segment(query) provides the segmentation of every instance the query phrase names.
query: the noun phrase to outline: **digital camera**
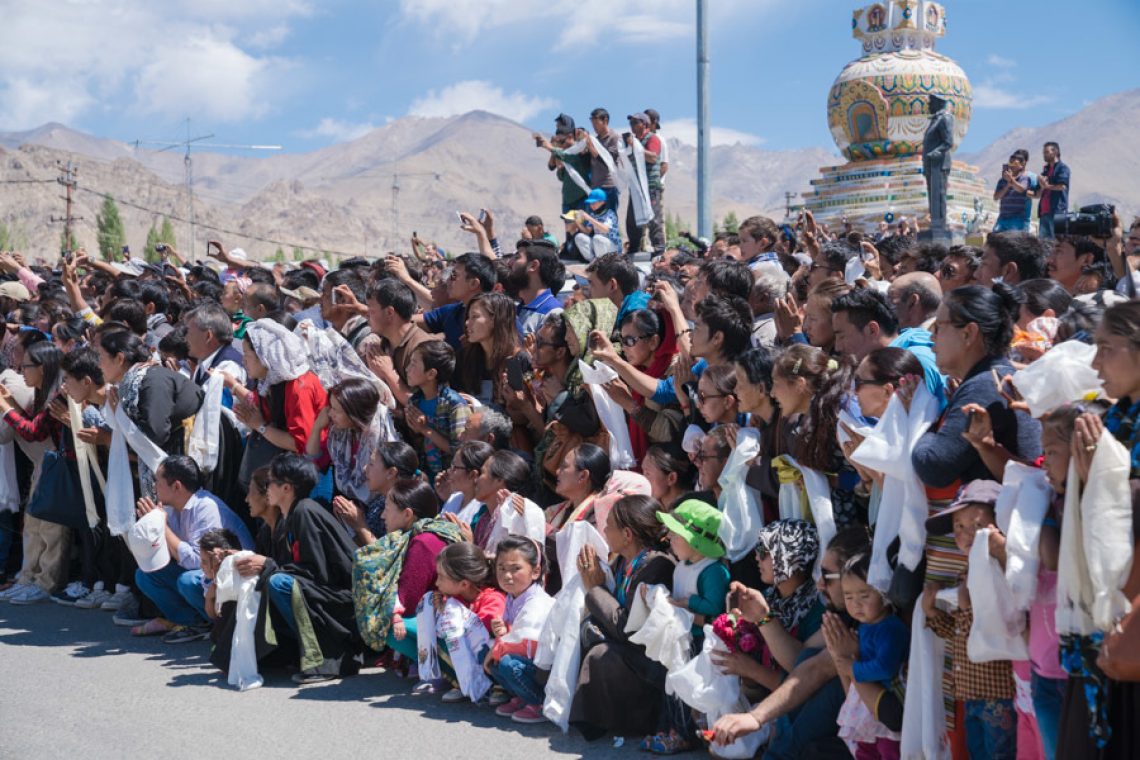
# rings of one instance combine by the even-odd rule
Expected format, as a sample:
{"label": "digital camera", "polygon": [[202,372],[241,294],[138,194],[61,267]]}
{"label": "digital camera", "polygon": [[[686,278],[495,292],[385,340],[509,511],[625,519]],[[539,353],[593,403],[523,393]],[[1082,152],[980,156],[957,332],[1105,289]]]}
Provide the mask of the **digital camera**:
{"label": "digital camera", "polygon": [[1086,236],[1097,238],[1108,238],[1112,236],[1114,206],[1110,204],[1096,204],[1088,206],[1081,207],[1078,212],[1061,215],[1054,218],[1054,235]]}

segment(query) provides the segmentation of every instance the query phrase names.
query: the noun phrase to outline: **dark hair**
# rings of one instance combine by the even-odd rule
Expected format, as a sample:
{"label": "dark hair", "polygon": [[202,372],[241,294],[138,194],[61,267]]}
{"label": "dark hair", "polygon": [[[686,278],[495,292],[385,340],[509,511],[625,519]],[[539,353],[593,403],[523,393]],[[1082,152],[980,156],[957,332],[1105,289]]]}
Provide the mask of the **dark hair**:
{"label": "dark hair", "polygon": [[540,579],[546,575],[547,570],[546,555],[541,552],[537,542],[525,536],[509,535],[499,541],[496,547],[495,556],[496,563],[501,556],[508,552],[515,551],[519,552],[530,566],[539,569]]}
{"label": "dark hair", "polygon": [[587,266],[586,272],[595,274],[604,285],[614,279],[623,295],[627,295],[637,290],[641,284],[638,272],[631,258],[621,253],[611,252],[597,258]]}
{"label": "dark hair", "polygon": [[[223,294],[223,287],[220,283],[210,279],[203,279],[192,285],[192,290],[199,295],[199,300],[207,302],[219,304]],[[204,270],[213,274],[213,270],[207,268]]]}
{"label": "dark hair", "polygon": [[909,248],[904,255],[911,257],[915,260],[915,270],[934,274],[938,272],[949,251],[945,246],[937,243],[920,243]]}
{"label": "dark hair", "polygon": [[526,226],[543,226],[543,222],[541,218],[537,215],[530,215],[525,219],[524,224]]}
{"label": "dark hair", "polygon": [[895,335],[898,330],[898,319],[885,295],[873,288],[857,288],[835,298],[830,305],[832,314],[846,313],[848,321],[860,331],[864,330],[871,321],[875,321],[884,335]]}
{"label": "dark hair", "polygon": [[454,260],[454,264],[463,267],[468,279],[478,279],[481,290],[486,293],[492,290],[497,281],[497,277],[492,260],[480,253],[469,252],[461,255]]}
{"label": "dark hair", "polygon": [[1020,305],[1012,288],[1004,283],[994,283],[992,290],[978,285],[963,286],[952,291],[943,298],[951,324],[960,329],[972,323],[977,324],[988,356],[1005,356],[1008,352],[1018,315]]}
{"label": "dark hair", "polygon": [[747,232],[751,238],[758,241],[763,238],[768,238],[769,244],[765,250],[770,250],[779,241],[780,229],[773,220],[764,216],[753,216],[745,219],[738,227],[738,233]]}
{"label": "dark hair", "polygon": [[108,293],[108,301],[123,298],[137,299],[140,295],[141,285],[136,279],[120,276],[115,278],[111,281]]}
{"label": "dark hair", "polygon": [[454,349],[446,342],[441,339],[421,342],[413,351],[420,354],[425,371],[436,370],[437,374],[436,378],[438,385],[443,386],[449,383],[454,373],[456,361]]}
{"label": "dark hair", "polygon": [[953,257],[964,259],[968,268],[972,274],[978,268],[983,251],[979,247],[971,245],[954,245],[949,248],[946,255],[947,258]]}
{"label": "dark hair", "polygon": [[734,359],[735,365],[741,368],[750,383],[761,386],[767,391],[771,389],[772,381],[773,355],[767,348],[761,346],[752,348],[738,355]]}
{"label": "dark hair", "polygon": [[1057,142],[1053,141],[1046,141],[1043,147],[1053,147],[1057,154],[1058,158],[1060,158],[1061,152],[1060,146]]}
{"label": "dark hair", "polygon": [[483,441],[471,441],[460,444],[455,450],[452,457],[452,467],[470,471],[481,469],[486,461],[496,451],[491,445]]}
{"label": "dark hair", "polygon": [[318,289],[320,285],[320,279],[312,269],[303,267],[286,273],[283,278],[283,285],[286,289],[295,290],[301,287],[308,287],[314,290]]}
{"label": "dark hair", "polygon": [[166,457],[159,466],[162,479],[169,484],[180,483],[190,492],[194,493],[203,487],[203,476],[199,465],[188,455],[175,454]]}
{"label": "dark hair", "polygon": [[861,363],[866,365],[875,383],[889,383],[897,387],[901,378],[908,375],[921,376],[924,371],[917,357],[911,351],[895,347],[882,347],[869,352]]}
{"label": "dark hair", "polygon": [[245,270],[245,275],[253,285],[270,285],[276,292],[276,280],[273,273],[259,266],[250,267]]}
{"label": "dark hair", "polygon": [[169,332],[159,340],[157,347],[160,352],[170,354],[180,360],[185,360],[189,358],[189,348],[186,333],[186,329],[184,325],[179,325]]}
{"label": "dark hair", "polygon": [[656,336],[661,337],[663,323],[656,311],[646,308],[629,311],[624,315],[618,327],[620,329],[628,324],[633,326],[638,335],[646,337]]}
{"label": "dark hair", "polygon": [[276,455],[270,463],[272,480],[288,483],[293,487],[295,495],[298,500],[306,498],[316,485],[319,480],[319,474],[315,464],[303,456],[293,453],[284,452]]}
{"label": "dark hair", "polygon": [[753,285],[753,276],[747,265],[734,259],[726,258],[719,258],[706,261],[702,263],[698,271],[698,276],[703,276],[712,294],[724,297],[735,296],[747,301]]}
{"label": "dark hair", "polygon": [[726,357],[734,356],[749,348],[751,340],[752,318],[751,310],[746,300],[735,296],[725,298],[710,294],[696,306],[696,317],[706,324],[710,340],[715,333],[720,332],[724,337],[721,349],[722,355]]}
{"label": "dark hair", "polygon": [[599,119],[606,123],[609,123],[610,116],[607,110],[599,107],[592,110],[590,114],[590,119]]}
{"label": "dark hair", "polygon": [[476,392],[489,371],[493,380],[497,380],[505,366],[505,362],[519,351],[519,335],[515,320],[517,311],[516,302],[504,293],[491,292],[476,295],[466,306],[466,315],[469,320],[476,307],[485,312],[491,323],[491,355],[488,356],[483,345],[477,342],[468,342],[461,350],[461,364],[459,368],[461,387],[470,392]]}
{"label": "dark hair", "polygon": [[134,365],[147,360],[150,356],[150,352],[137,334],[121,328],[104,330],[99,336],[99,344],[108,355],[122,355],[128,365]]}
{"label": "dark hair", "polygon": [[376,412],[380,402],[380,395],[375,384],[359,377],[348,377],[327,390],[329,397],[335,397],[347,416],[361,429],[367,428]]}
{"label": "dark hair", "polygon": [[1023,149],[1017,149],[1010,155],[1010,159],[1019,159],[1024,163],[1028,163],[1029,158],[1029,154],[1027,150],[1022,148]]}
{"label": "dark hair", "polygon": [[1091,413],[1101,417],[1108,409],[1109,405],[1106,401],[1098,399],[1090,402],[1085,402],[1065,404],[1043,414],[1040,420],[1042,428],[1042,436],[1047,432],[1062,440],[1070,440],[1074,437],[1075,423],[1078,417],[1085,413]]}
{"label": "dark hair", "polygon": [[650,496],[638,494],[633,494],[618,499],[612,508],[611,517],[619,528],[628,529],[632,532],[634,540],[643,548],[652,549],[661,549],[666,539],[667,531],[662,523],[657,519],[656,514],[662,508],[659,502]]}
{"label": "dark hair", "polygon": [[264,465],[254,470],[250,476],[250,484],[264,497],[267,493],[268,487],[271,476],[271,465]]}
{"label": "dark hair", "polygon": [[1058,325],[1053,344],[1075,339],[1091,345],[1094,341],[1093,334],[1103,318],[1104,308],[1094,303],[1088,303],[1074,299],[1064,313],[1058,316]]}
{"label": "dark hair", "polygon": [[871,549],[871,537],[867,526],[856,524],[840,529],[826,546],[826,550],[836,554],[842,568],[853,557],[865,553],[869,553]]}
{"label": "dark hair", "polygon": [[891,235],[877,242],[876,249],[880,256],[893,265],[897,265],[903,254],[914,244],[914,239],[908,236]]}
{"label": "dark hair", "polygon": [[254,283],[247,288],[245,292],[245,298],[250,300],[254,305],[258,305],[264,307],[268,315],[280,310],[281,306],[278,289],[273,285],[262,283]]}
{"label": "dark hair", "polygon": [[1056,281],[1045,277],[1021,282],[1015,289],[1018,298],[1028,311],[1035,317],[1043,315],[1047,309],[1052,309],[1055,315],[1059,316],[1067,310],[1073,299],[1066,289]]}
{"label": "dark hair", "polygon": [[223,346],[233,342],[233,327],[231,317],[220,304],[210,302],[202,303],[183,315],[182,322],[195,325],[197,329],[208,332]]}
{"label": "dark hair", "polygon": [[490,585],[494,576],[494,569],[491,562],[480,547],[467,541],[446,545],[436,558],[438,571],[456,581],[468,581],[481,588]]}
{"label": "dark hair", "polygon": [[1106,259],[1106,252],[1104,248],[1091,237],[1082,235],[1061,235],[1054,242],[1054,246],[1061,243],[1067,243],[1073,247],[1076,259],[1086,255],[1091,255],[1093,264],[1105,263]]}
{"label": "dark hair", "polygon": [[52,327],[53,336],[57,342],[71,341],[80,342],[85,342],[87,338],[87,322],[81,317],[68,317],[55,323]]}
{"label": "dark hair", "polygon": [[33,412],[38,413],[44,409],[47,403],[53,396],[60,382],[60,367],[64,354],[53,344],[43,340],[25,349],[25,360],[40,368],[42,373],[42,379],[40,385],[35,391],[33,402]]}
{"label": "dark hair", "polygon": [[367,292],[366,285],[363,278],[355,268],[341,268],[327,274],[322,283],[322,288],[327,287],[330,292],[338,286],[347,286],[357,300],[362,303],[366,300]]}
{"label": "dark hair", "polygon": [[538,276],[543,285],[550,290],[552,294],[556,294],[563,288],[566,278],[566,270],[564,264],[560,261],[557,251],[550,245],[539,245],[536,241],[522,250],[528,261],[535,261],[539,263]]}
{"label": "dark hair", "polygon": [[584,470],[589,473],[591,492],[596,493],[602,491],[612,472],[611,461],[607,451],[592,443],[582,443],[575,447],[574,466],[579,470]]}
{"label": "dark hair", "polygon": [[841,571],[841,576],[845,577],[850,576],[854,577],[866,583],[870,568],[871,555],[868,551],[856,555],[847,560],[844,564]]}
{"label": "dark hair", "polygon": [[697,468],[685,451],[677,446],[662,444],[654,444],[648,448],[645,459],[652,459],[655,464],[664,474],[677,474],[677,488],[683,492],[689,492],[695,485],[697,474]]}
{"label": "dark hair", "polygon": [[995,232],[987,236],[985,245],[992,250],[1003,266],[1013,262],[1017,267],[1021,281],[1045,277],[1045,246],[1038,237],[1024,232]]}
{"label": "dark hair", "polygon": [[844,273],[847,261],[859,254],[845,240],[828,243],[823,246],[820,254],[825,264],[831,271],[835,272]]}
{"label": "dark hair", "polygon": [[417,520],[438,516],[440,505],[439,499],[434,490],[429,484],[420,479],[399,479],[385,497],[401,510],[411,509]]}
{"label": "dark hair", "polygon": [[135,335],[144,336],[147,331],[147,317],[144,304],[140,301],[132,299],[119,299],[110,303],[101,313],[104,320],[124,323]]}
{"label": "dark hair", "polygon": [[404,283],[393,278],[386,278],[376,283],[370,291],[368,297],[375,302],[382,308],[392,307],[396,314],[404,321],[410,321],[415,313],[416,303],[416,298],[410,287]]}
{"label": "dark hair", "polygon": [[402,441],[381,442],[376,448],[376,455],[385,468],[395,468],[400,479],[414,479],[419,471],[419,459],[415,450],[409,445]]}
{"label": "dark hair", "polygon": [[60,366],[63,372],[78,380],[89,379],[96,385],[100,386],[104,384],[104,377],[99,361],[97,352],[93,349],[85,346],[74,350],[63,356]]}
{"label": "dark hair", "polygon": [[1101,325],[1109,334],[1128,338],[1135,350],[1140,350],[1140,301],[1133,300],[1114,305],[1105,310]]}
{"label": "dark hair", "polygon": [[848,363],[841,363],[833,369],[829,366],[829,357],[823,350],[802,344],[795,344],[785,349],[778,357],[774,366],[774,374],[786,379],[801,377],[807,382],[811,397],[808,412],[805,416],[804,426],[794,440],[791,453],[799,463],[814,469],[830,471],[834,468],[835,434],[839,411],[846,401],[854,369]]}
{"label": "dark hair", "polygon": [[225,528],[212,528],[201,534],[198,540],[199,553],[219,550],[238,550],[242,549],[239,539],[233,531]]}
{"label": "dark hair", "polygon": [[159,282],[155,281],[145,281],[140,284],[139,293],[139,299],[144,305],[149,304],[153,304],[155,313],[164,313],[167,311],[169,304],[168,292],[166,286]]}
{"label": "dark hair", "polygon": [[495,451],[488,459],[490,466],[489,471],[491,476],[503,482],[507,490],[525,496],[529,490],[530,470],[525,460],[517,454],[511,451]]}
{"label": "dark hair", "polygon": [[707,378],[717,392],[721,394],[735,396],[736,384],[736,376],[735,367],[731,364],[709,366],[701,376],[701,379]]}

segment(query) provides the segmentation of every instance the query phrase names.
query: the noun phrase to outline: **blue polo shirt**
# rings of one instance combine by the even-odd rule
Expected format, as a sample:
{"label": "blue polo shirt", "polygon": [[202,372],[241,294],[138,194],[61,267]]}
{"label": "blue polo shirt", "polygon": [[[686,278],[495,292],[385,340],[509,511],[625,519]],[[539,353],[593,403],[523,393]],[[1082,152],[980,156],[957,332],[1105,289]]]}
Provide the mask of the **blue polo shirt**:
{"label": "blue polo shirt", "polygon": [[562,310],[563,306],[551,293],[549,289],[543,289],[529,304],[519,304],[517,311],[516,323],[518,331],[521,336],[537,332],[547,315],[557,310]]}
{"label": "blue polo shirt", "polygon": [[461,348],[461,339],[465,331],[465,306],[461,303],[452,303],[424,313],[424,324],[427,332],[434,333],[442,333],[446,342],[458,353]]}

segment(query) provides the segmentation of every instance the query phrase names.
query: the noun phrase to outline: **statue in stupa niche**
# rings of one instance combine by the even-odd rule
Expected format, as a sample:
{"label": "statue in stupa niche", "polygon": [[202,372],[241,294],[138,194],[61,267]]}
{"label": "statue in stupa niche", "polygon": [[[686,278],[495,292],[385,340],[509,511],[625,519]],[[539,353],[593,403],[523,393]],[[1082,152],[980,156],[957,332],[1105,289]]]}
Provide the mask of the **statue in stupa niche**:
{"label": "statue in stupa niche", "polygon": [[948,183],[952,163],[951,152],[954,130],[954,115],[945,108],[947,101],[935,95],[929,95],[928,102],[930,119],[923,141],[923,171],[926,182],[931,222],[930,227],[931,235],[946,234],[946,207]]}

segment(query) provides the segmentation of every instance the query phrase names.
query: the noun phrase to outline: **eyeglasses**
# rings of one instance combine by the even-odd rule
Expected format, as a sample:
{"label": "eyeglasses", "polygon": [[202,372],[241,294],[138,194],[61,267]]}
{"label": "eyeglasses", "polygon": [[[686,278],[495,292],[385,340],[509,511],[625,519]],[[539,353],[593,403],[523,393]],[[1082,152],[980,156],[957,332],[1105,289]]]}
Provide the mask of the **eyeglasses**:
{"label": "eyeglasses", "polygon": [[627,336],[623,335],[621,338],[621,344],[626,348],[632,347],[642,340],[646,339],[651,336],[642,335],[634,336]]}
{"label": "eyeglasses", "polygon": [[858,390],[865,386],[880,386],[886,385],[886,382],[882,382],[863,378],[856,376],[853,381],[855,390]]}
{"label": "eyeglasses", "polygon": [[733,394],[707,394],[699,390],[696,395],[698,403],[703,403],[711,399],[733,396]]}
{"label": "eyeglasses", "polygon": [[709,454],[699,452],[693,455],[693,457],[698,463],[708,460],[720,460],[725,458],[725,456],[717,453]]}

